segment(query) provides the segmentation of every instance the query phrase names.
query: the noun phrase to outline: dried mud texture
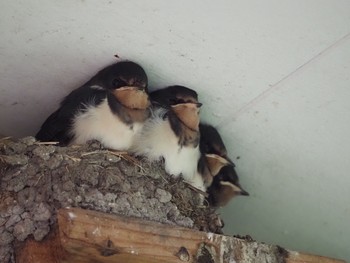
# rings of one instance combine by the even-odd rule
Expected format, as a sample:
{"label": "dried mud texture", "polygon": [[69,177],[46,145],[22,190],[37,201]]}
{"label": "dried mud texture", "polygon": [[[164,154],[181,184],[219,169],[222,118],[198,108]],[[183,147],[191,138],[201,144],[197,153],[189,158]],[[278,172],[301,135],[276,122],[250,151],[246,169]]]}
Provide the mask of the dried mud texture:
{"label": "dried mud texture", "polygon": [[257,242],[253,240],[248,241],[244,239],[234,239],[234,245],[230,246],[233,248],[233,253],[223,254],[224,262],[232,262],[227,260],[231,260],[232,255],[234,255],[234,260],[243,263],[247,262],[264,263],[286,263],[286,260],[289,256],[289,252],[285,249],[279,246],[266,244]]}
{"label": "dried mud texture", "polygon": [[213,209],[201,204],[203,196],[199,193],[193,190],[179,178],[175,179],[165,173],[162,162],[151,163],[146,160],[137,160],[127,155],[109,151],[102,148],[98,142],[91,142],[87,145],[66,147],[40,144],[30,137],[17,140],[6,138],[0,139],[0,262],[14,262],[13,249],[13,241],[23,241],[31,234],[35,240],[42,240],[49,232],[56,219],[55,214],[56,210],[62,207],[79,207],[109,213],[141,218],[168,224],[172,224],[221,234],[222,222]]}

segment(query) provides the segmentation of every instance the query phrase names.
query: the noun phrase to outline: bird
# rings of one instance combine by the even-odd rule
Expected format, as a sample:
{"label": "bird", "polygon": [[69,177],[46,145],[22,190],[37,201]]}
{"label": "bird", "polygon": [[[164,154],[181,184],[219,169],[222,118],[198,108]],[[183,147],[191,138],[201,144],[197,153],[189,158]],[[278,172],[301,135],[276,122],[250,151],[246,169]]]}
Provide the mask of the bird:
{"label": "bird", "polygon": [[201,136],[200,139],[200,148],[201,152],[215,154],[224,158],[230,163],[233,164],[233,162],[229,159],[225,145],[219,133],[215,127],[209,124],[205,123],[200,123],[199,127]]}
{"label": "bird", "polygon": [[128,150],[132,143],[135,136],[142,128],[143,124],[150,116],[150,102],[148,94],[148,80],[145,70],[138,64],[131,61],[120,61],[102,69],[94,76],[82,86],[74,90],[63,99],[58,109],[50,115],[42,125],[35,137],[40,141],[54,141],[59,142],[59,145],[64,146],[75,144],[82,144],[90,140],[98,140],[105,147],[117,150]]}
{"label": "bird", "polygon": [[195,91],[184,86],[174,85],[150,93],[150,98],[152,105],[152,115],[145,123],[141,132],[135,140],[135,142],[131,148],[131,152],[137,155],[147,156],[151,160],[155,160],[164,159],[164,164],[166,172],[175,177],[182,176],[184,180],[200,190],[205,191],[203,180],[197,173],[197,165],[200,157],[199,142],[200,137],[199,132],[199,110],[202,105],[198,100],[198,96]]}
{"label": "bird", "polygon": [[221,168],[227,165],[231,165],[231,162],[230,162],[226,159],[216,154],[205,153],[201,152],[201,155],[199,161],[198,160],[197,173],[202,177],[205,187],[207,188],[212,184],[213,180],[214,177],[220,172]]}
{"label": "bird", "polygon": [[212,183],[207,190],[208,194],[208,198],[207,199],[210,205],[214,207],[220,207],[224,206],[234,197],[239,195],[244,196],[249,196],[249,193],[242,188],[239,182],[239,179],[233,165],[229,165],[221,168],[220,172],[214,177]]}
{"label": "bird", "polygon": [[216,129],[211,125],[203,123],[199,123],[200,139],[200,148],[201,156],[198,162],[197,172],[203,179],[204,184],[207,189],[211,184],[215,175],[219,172],[222,167],[229,164],[232,164],[232,162],[227,156],[227,151],[220,135]]}
{"label": "bird", "polygon": [[205,157],[201,165],[202,176],[206,179],[207,185],[208,201],[210,205],[215,207],[224,206],[234,197],[238,195],[249,196],[249,193],[243,189],[239,182],[238,176],[235,170],[235,165],[228,156],[227,150],[219,132],[214,126],[204,123],[200,123],[199,127],[201,136],[200,139],[200,147],[201,155]]}
{"label": "bird", "polygon": [[198,103],[198,95],[196,91],[187,87],[179,85],[172,85],[174,86],[170,86],[151,92],[149,94],[152,105],[156,107],[160,107],[169,109],[172,105],[182,103],[189,102]]}

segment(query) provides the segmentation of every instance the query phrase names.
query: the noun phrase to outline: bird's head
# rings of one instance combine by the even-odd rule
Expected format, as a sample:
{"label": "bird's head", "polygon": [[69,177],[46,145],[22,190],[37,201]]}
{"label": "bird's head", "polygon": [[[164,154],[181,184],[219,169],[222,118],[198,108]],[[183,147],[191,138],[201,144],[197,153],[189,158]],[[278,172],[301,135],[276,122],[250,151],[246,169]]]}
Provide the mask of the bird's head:
{"label": "bird's head", "polygon": [[209,196],[209,200],[211,204],[218,207],[220,206],[224,206],[234,197],[240,195],[245,196],[249,196],[249,193],[243,189],[239,182],[239,179],[233,165],[228,165],[223,167],[218,174],[214,177],[212,185],[208,188]]}
{"label": "bird's head", "polygon": [[200,112],[199,108],[200,108],[202,104],[197,102],[187,102],[185,103],[180,103],[172,105],[171,104],[171,109],[177,117],[185,126],[194,131],[199,131],[199,124],[200,118],[199,114]]}
{"label": "bird's head", "polygon": [[175,86],[171,86],[151,92],[150,95],[151,100],[154,105],[162,107],[167,108],[171,107],[173,105],[187,103],[198,103],[198,94],[193,90],[189,88],[183,86],[177,85],[173,85]]}
{"label": "bird's head", "polygon": [[176,86],[171,86],[152,92],[150,95],[151,100],[153,105],[171,110],[176,116],[184,125],[190,129],[195,131],[199,131],[199,109],[202,104],[198,102],[198,94],[193,90],[189,88],[183,86],[175,85]]}
{"label": "bird's head", "polygon": [[150,106],[150,102],[147,89],[148,81],[147,75],[142,67],[136,63],[129,61],[122,61],[111,66],[110,70],[106,71],[104,78],[105,84],[107,88],[123,106],[132,109],[140,109],[140,110],[148,108]]}
{"label": "bird's head", "polygon": [[207,166],[210,171],[212,176],[214,177],[214,176],[218,175],[218,174],[224,166],[231,165],[230,161],[216,154],[205,154]]}
{"label": "bird's head", "polygon": [[229,159],[227,155],[227,151],[224,143],[217,129],[213,126],[209,124],[200,123],[199,127],[200,133],[200,149],[202,153],[207,154],[207,153],[211,154],[215,154],[220,156],[226,159],[229,163],[233,164],[233,162]]}

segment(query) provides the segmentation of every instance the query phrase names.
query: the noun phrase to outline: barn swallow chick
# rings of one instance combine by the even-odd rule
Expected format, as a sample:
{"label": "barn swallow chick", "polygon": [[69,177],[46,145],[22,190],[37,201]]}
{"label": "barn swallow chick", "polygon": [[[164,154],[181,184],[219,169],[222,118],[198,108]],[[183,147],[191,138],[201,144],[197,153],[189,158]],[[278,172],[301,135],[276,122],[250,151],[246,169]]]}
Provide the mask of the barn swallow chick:
{"label": "barn swallow chick", "polygon": [[150,93],[150,97],[153,105],[152,117],[146,122],[140,134],[131,148],[131,151],[137,155],[147,156],[151,160],[157,160],[164,157],[165,170],[170,174],[176,177],[182,175],[185,180],[200,190],[205,191],[202,178],[197,176],[197,164],[200,157],[199,144],[199,109],[201,105],[198,101],[198,97],[196,92],[188,88],[181,86],[173,86]]}
{"label": "barn swallow chick", "polygon": [[216,128],[215,129],[212,125],[201,123],[200,123],[199,127],[201,136],[200,139],[200,149],[202,153],[207,154],[205,153],[215,154],[224,158],[230,163],[233,164],[233,163],[229,158],[227,154],[227,151],[223,141],[219,133]]}
{"label": "barn swallow chick", "polygon": [[199,167],[199,172],[203,177],[206,185],[210,184],[207,191],[209,195],[208,200],[212,206],[223,206],[227,204],[230,199],[237,195],[250,195],[240,186],[237,174],[234,168],[235,166],[233,162],[229,159],[225,145],[217,129],[210,125],[201,123],[199,126],[201,135],[200,144],[201,155],[206,157],[202,159],[201,170]]}
{"label": "barn swallow chick", "polygon": [[198,164],[197,171],[202,178],[205,186],[206,188],[210,186],[213,182],[213,178],[220,172],[221,168],[228,165],[232,165],[228,160],[216,154],[202,153],[201,151],[201,156],[198,162]]}
{"label": "barn swallow chick", "polygon": [[239,183],[239,179],[233,165],[228,165],[223,167],[222,167],[218,174],[214,176],[213,181],[211,185],[207,191],[209,195],[208,200],[209,204],[215,207],[219,207],[224,206],[234,197],[238,195],[249,196],[249,193],[244,190]]}
{"label": "barn swallow chick", "polygon": [[176,104],[188,102],[198,103],[198,96],[197,92],[189,88],[183,86],[177,85],[173,85],[175,86],[171,86],[151,92],[150,95],[150,99],[152,103],[155,107],[161,107],[169,109],[171,106]]}
{"label": "barn swallow chick", "polygon": [[111,65],[103,69],[82,86],[74,90],[67,96],[63,99],[58,110],[51,114],[43,124],[40,130],[36,135],[36,139],[42,141],[58,141],[61,145],[82,144],[91,139],[99,140],[106,147],[119,150],[128,150],[132,143],[135,135],[142,129],[143,123],[147,120],[150,115],[150,103],[147,91],[148,78],[145,72],[141,66],[131,61],[123,61]]}
{"label": "barn swallow chick", "polygon": [[203,178],[204,184],[208,188],[211,184],[215,175],[217,175],[221,168],[226,165],[233,164],[227,156],[227,151],[222,139],[220,135],[216,129],[212,125],[200,123],[199,125],[200,135],[200,149],[201,155],[200,159],[198,163],[198,171],[199,175]]}

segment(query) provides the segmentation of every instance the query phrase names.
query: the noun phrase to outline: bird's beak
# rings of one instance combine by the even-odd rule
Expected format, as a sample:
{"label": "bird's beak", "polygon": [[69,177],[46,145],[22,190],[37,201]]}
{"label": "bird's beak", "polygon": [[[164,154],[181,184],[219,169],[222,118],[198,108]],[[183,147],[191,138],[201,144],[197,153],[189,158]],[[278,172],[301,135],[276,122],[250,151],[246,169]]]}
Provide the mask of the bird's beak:
{"label": "bird's beak", "polygon": [[249,196],[249,193],[243,189],[241,187],[241,190],[240,195],[245,196]]}
{"label": "bird's beak", "polygon": [[123,105],[131,109],[145,109],[149,107],[150,106],[150,102],[149,97],[145,89],[135,86],[125,86],[117,89],[113,91],[113,93],[117,100]]}
{"label": "bird's beak", "polygon": [[237,187],[238,185],[239,191],[236,193],[243,196],[249,196],[249,193],[243,189],[241,185],[238,183],[236,183]]}
{"label": "bird's beak", "polygon": [[171,105],[171,109],[184,124],[189,128],[193,130],[198,131],[199,129],[199,109],[197,103],[187,102],[189,103],[181,103],[173,105]]}
{"label": "bird's beak", "polygon": [[121,87],[115,90],[118,91],[116,90],[122,91],[129,90],[129,91],[133,90],[134,91],[139,91],[146,92],[145,88],[136,86],[123,86],[125,87]]}
{"label": "bird's beak", "polygon": [[228,160],[218,155],[214,154],[205,154],[208,167],[212,175],[212,176],[216,176],[218,174],[222,167],[223,167],[230,164],[229,163]]}
{"label": "bird's beak", "polygon": [[226,156],[225,158],[229,165],[233,166],[234,168],[235,166],[235,165],[233,161],[229,158]]}
{"label": "bird's beak", "polygon": [[185,106],[189,108],[200,108],[202,105],[202,103],[196,102],[186,102],[182,103],[178,103],[170,106],[173,108],[175,108]]}
{"label": "bird's beak", "polygon": [[233,192],[237,193],[236,194],[236,195],[249,196],[249,193],[242,188],[239,183],[234,184],[230,182],[225,181],[221,181],[220,184],[224,186],[228,186],[232,188]]}

